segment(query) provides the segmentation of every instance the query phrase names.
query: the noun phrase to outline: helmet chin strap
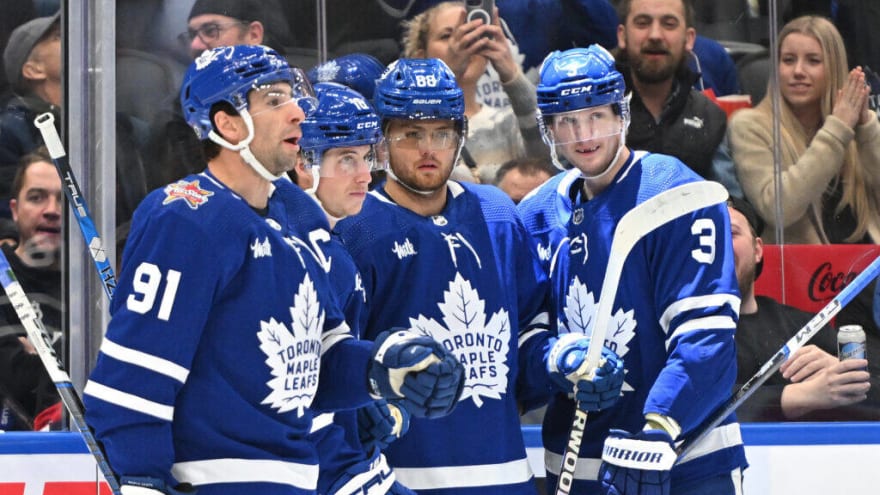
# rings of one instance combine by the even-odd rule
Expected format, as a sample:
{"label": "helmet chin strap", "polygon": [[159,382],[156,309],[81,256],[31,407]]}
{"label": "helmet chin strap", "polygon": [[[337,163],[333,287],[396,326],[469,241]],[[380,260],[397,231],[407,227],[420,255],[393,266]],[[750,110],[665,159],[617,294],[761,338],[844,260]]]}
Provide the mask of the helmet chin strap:
{"label": "helmet chin strap", "polygon": [[250,142],[254,139],[254,128],[252,118],[246,108],[239,112],[245,123],[248,132],[248,136],[237,144],[233,144],[227,141],[213,130],[209,131],[209,139],[219,145],[232,151],[238,151],[246,163],[264,179],[272,183],[286,174],[283,172],[278,175],[274,175],[267,170],[253,154],[249,147]]}
{"label": "helmet chin strap", "polygon": [[420,195],[427,196],[435,192],[436,191],[424,190],[420,190],[413,187],[407,184],[401,180],[394,174],[393,169],[389,166],[386,172],[389,179],[393,180],[404,188],[412,192]]}
{"label": "helmet chin strap", "polygon": [[308,169],[312,177],[312,186],[305,191],[308,193],[313,194],[317,199],[316,193],[320,180],[320,168],[313,166]]}

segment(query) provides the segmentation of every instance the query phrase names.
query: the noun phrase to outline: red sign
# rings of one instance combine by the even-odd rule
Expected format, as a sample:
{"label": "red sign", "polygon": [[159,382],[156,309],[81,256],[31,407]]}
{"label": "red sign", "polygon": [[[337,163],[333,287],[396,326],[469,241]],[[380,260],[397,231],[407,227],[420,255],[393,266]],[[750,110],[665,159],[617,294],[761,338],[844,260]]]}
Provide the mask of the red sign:
{"label": "red sign", "polygon": [[757,294],[769,296],[779,301],[796,307],[810,313],[816,313],[829,302],[850,282],[880,254],[880,246],[874,245],[764,245],[764,266],[755,288]]}

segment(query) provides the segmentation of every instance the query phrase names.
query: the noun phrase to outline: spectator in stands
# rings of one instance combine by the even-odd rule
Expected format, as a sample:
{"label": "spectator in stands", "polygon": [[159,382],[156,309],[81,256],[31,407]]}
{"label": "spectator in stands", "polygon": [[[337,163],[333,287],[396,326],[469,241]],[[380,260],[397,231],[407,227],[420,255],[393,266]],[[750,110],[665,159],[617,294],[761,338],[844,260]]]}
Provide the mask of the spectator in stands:
{"label": "spectator in stands", "polygon": [[187,23],[187,30],[180,34],[180,40],[189,46],[190,54],[193,59],[207,49],[219,46],[246,45],[264,44],[266,29],[262,21],[264,17],[263,2],[259,0],[196,0],[191,9]]}
{"label": "spectator in stands", "polygon": [[[738,176],[746,196],[763,218],[773,227],[781,223],[785,242],[802,244],[855,243],[875,243],[880,240],[880,127],[875,114],[868,109],[868,89],[862,68],[857,67],[848,72],[847,59],[842,40],[834,25],[823,17],[806,16],[794,20],[785,25],[779,35],[779,84],[769,83],[768,94],[756,108],[739,111],[731,119],[730,140]],[[778,91],[781,97],[781,198],[777,197],[774,179],[771,94]],[[782,202],[782,217],[776,220],[775,211],[777,200]],[[768,229],[768,242],[780,243],[772,229]]]}
{"label": "spectator in stands", "polygon": [[[443,2],[414,17],[405,26],[403,55],[407,58],[440,58],[453,70],[465,97],[465,114],[468,119],[468,132],[463,157],[465,164],[477,170],[481,183],[493,183],[498,166],[511,159],[527,156],[549,158],[549,151],[540,136],[535,118],[536,102],[536,91],[512,56],[510,46],[501,28],[497,8],[494,14],[494,24],[484,26],[480,20],[465,22],[465,10],[462,2]],[[497,72],[504,90],[510,98],[511,108],[496,108],[481,102],[477,97],[477,84],[490,62]]]}
{"label": "spectator in stands", "polygon": [[693,47],[696,34],[693,24],[693,7],[688,0],[624,0],[619,3],[618,14],[621,23],[618,28],[618,69],[626,79],[626,86],[632,90],[631,110],[632,118],[627,137],[627,144],[633,148],[675,156],[704,178],[717,180],[726,186],[732,195],[741,196],[741,191],[734,174],[725,139],[727,117],[722,109],[693,87],[698,76],[687,67],[688,56]]}
{"label": "spectator in stands", "polygon": [[[16,244],[1,247],[19,282],[40,315],[47,330],[56,342],[60,342],[61,330],[61,276],[60,272],[61,214],[63,195],[61,181],[45,148],[38,148],[35,152],[25,155],[21,160],[12,184],[13,197],[9,202],[19,234]],[[15,310],[8,298],[4,297],[0,306],[0,396],[7,414],[0,414],[4,419],[15,418],[0,425],[0,429],[30,429],[39,413],[59,401],[53,384],[28,339]]]}
{"label": "spectator in stands", "polygon": [[[206,49],[239,44],[254,45],[265,45],[269,43],[266,26],[269,9],[259,0],[195,0],[187,18],[187,30],[179,35],[180,39],[190,47],[190,54],[193,59]],[[173,109],[160,113],[151,125],[149,142],[145,148],[146,161],[150,166],[147,172],[147,189],[151,190],[191,174],[200,172],[207,166],[201,145],[183,118],[179,103],[175,98]]]}
{"label": "spectator in stands", "polygon": [[[836,356],[836,339],[832,328],[823,328],[807,345],[790,356],[777,373],[770,377],[761,387],[737,412],[739,421],[831,420],[880,419],[880,408],[853,407],[865,400],[871,385],[869,372],[864,371],[868,364],[867,360],[850,360],[839,362]],[[755,295],[755,280],[760,275],[763,264],[763,242],[760,236],[763,223],[749,204],[737,197],[728,201],[736,269],[742,300],[735,338],[737,349],[738,384],[743,384],[750,378],[801,328],[811,319],[812,315],[796,308],[779,303],[770,297]]]}
{"label": "spectator in stands", "polygon": [[523,159],[513,159],[506,162],[498,169],[494,183],[509,196],[517,204],[531,191],[560,171],[545,159],[535,158],[525,158]]}
{"label": "spectator in stands", "polygon": [[58,113],[61,102],[61,41],[59,19],[60,13],[51,16],[34,19],[16,28],[12,33],[3,54],[5,75],[14,93],[0,115],[0,217],[9,217],[10,186],[20,158],[40,146],[42,142],[39,131],[33,124],[35,116],[48,111],[54,112],[58,121]]}

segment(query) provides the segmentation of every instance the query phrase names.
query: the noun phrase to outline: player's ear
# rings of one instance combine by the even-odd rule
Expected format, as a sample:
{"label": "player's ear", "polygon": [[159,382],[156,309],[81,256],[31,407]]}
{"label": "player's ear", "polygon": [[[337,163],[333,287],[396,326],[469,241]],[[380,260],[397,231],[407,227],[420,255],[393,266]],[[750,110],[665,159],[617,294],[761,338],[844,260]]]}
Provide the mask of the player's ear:
{"label": "player's ear", "polygon": [[246,127],[242,118],[238,115],[232,115],[224,110],[217,110],[213,116],[213,124],[219,135],[231,143],[237,143],[246,137],[247,133]]}

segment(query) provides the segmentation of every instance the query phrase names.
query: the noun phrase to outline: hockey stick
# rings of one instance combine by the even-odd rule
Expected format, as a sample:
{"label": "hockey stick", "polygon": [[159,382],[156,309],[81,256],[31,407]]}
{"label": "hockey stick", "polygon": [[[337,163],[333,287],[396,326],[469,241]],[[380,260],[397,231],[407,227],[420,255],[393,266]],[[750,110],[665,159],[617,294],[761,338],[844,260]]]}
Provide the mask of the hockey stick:
{"label": "hockey stick", "polygon": [[80,229],[108,298],[111,299],[117,284],[115,273],[107,257],[101,240],[84,199],[83,195],[70,166],[62,143],[54,125],[54,117],[52,113],[46,112],[36,117],[34,123],[41,133],[54,164],[65,186],[64,190],[68,200],[73,207]]}
{"label": "hockey stick", "polygon": [[705,421],[686,437],[676,449],[679,461],[717,426],[757,390],[769,377],[773,375],[788,358],[792,354],[802,347],[824,327],[828,324],[835,315],[852,300],[880,274],[880,257],[878,257],[866,268],[792,337],[738,390],[715,410]]}
{"label": "hockey stick", "polygon": [[18,281],[4,253],[0,249],[0,281],[28,336],[49,375],[56,387],[63,403],[80,433],[114,495],[121,494],[117,479],[86,422],[82,403],[78,396],[68,375],[51,345],[51,341],[41,320],[37,315],[30,301]]}
{"label": "hockey stick", "polygon": [[[624,264],[630,252],[640,239],[661,226],[681,216],[725,201],[728,196],[727,190],[719,183],[702,181],[689,183],[666,190],[636,206],[624,215],[616,226],[599,300],[596,316],[584,362],[578,371],[592,376],[599,362]],[[576,465],[588,414],[576,407],[567,445],[563,458],[556,490],[556,495],[567,495],[572,487]]]}

